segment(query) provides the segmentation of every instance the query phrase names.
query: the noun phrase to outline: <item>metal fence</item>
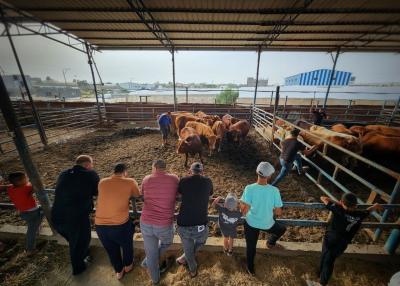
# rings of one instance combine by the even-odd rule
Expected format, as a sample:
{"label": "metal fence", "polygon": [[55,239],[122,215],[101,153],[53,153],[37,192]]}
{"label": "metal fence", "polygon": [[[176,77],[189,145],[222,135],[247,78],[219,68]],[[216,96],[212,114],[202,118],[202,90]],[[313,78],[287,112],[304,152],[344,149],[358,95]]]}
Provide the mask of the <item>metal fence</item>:
{"label": "metal fence", "polygon": [[[393,204],[400,192],[400,174],[339,146],[321,138],[317,138],[323,142],[323,151],[317,151],[317,155],[322,162],[334,167],[331,171],[321,167],[322,164],[304,156],[301,157],[316,171],[317,176],[315,177],[309,172],[306,173],[307,178],[312,182],[325,194],[333,199],[337,199],[333,193],[328,189],[327,184],[324,185],[323,178],[331,186],[333,185],[342,192],[347,193],[351,192],[344,182],[341,182],[338,178],[339,172],[345,173],[352,181],[361,185],[369,191],[367,200],[365,201],[358,196],[358,202],[362,204],[371,204],[379,200],[379,199],[389,204]],[[284,121],[287,126],[290,126],[308,134],[308,135],[317,137],[307,130],[303,129],[280,117],[265,111],[257,107],[253,107],[252,112],[253,125],[256,131],[280,151],[280,146],[276,143],[274,139],[280,141],[284,138],[279,137],[276,132],[272,132],[275,128],[282,129],[282,127],[275,125],[277,119]],[[367,178],[361,176],[349,168],[328,155],[327,153],[328,147],[332,148],[340,154],[350,157],[368,166],[372,170],[380,172],[384,178],[393,182],[391,191],[384,190],[377,186],[376,183],[372,182]],[[386,222],[389,216],[389,210],[385,210],[382,215],[377,212],[373,212],[372,215],[375,219],[381,222]],[[373,238],[378,239],[381,233],[381,229],[377,229]],[[310,147],[306,142],[302,141],[305,146]],[[397,226],[399,226],[398,217],[396,219]],[[371,232],[368,233],[372,236]]]}

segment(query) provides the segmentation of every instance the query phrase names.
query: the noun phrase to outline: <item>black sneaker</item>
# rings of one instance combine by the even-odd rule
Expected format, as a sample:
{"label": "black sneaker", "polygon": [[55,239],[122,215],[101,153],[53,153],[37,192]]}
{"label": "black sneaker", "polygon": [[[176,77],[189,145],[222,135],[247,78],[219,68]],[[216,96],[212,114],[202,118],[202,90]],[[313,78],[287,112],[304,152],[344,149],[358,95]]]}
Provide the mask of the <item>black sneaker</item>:
{"label": "black sneaker", "polygon": [[162,262],[159,268],[160,274],[162,274],[166,272],[172,265],[174,260],[174,258],[168,258]]}

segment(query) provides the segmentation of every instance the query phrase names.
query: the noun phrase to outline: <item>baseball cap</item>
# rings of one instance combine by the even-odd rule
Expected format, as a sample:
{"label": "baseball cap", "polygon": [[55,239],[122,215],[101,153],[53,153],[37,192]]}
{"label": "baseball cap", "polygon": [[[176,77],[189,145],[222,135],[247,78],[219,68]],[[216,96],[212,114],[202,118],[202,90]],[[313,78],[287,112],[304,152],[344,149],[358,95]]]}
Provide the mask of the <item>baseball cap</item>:
{"label": "baseball cap", "polygon": [[257,167],[256,172],[259,176],[264,177],[268,177],[270,176],[275,172],[275,168],[268,162],[260,162],[258,166]]}
{"label": "baseball cap", "polygon": [[227,209],[232,210],[236,209],[238,204],[238,201],[236,195],[232,193],[228,193],[228,195],[226,196],[224,205]]}
{"label": "baseball cap", "polygon": [[202,172],[203,170],[203,164],[200,163],[200,162],[196,162],[192,164],[190,168],[190,169],[192,172],[197,174]]}

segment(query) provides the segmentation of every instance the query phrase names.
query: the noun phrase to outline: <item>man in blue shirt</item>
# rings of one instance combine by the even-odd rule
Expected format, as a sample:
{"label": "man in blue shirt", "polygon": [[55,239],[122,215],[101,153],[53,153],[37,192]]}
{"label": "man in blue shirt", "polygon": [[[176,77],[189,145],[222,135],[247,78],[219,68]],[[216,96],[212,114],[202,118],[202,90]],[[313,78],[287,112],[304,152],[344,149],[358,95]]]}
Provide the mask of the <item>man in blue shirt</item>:
{"label": "man in blue shirt", "polygon": [[282,202],[279,189],[269,184],[271,177],[275,171],[274,167],[269,162],[261,162],[258,166],[256,172],[258,176],[257,182],[246,186],[243,194],[241,198],[241,210],[245,217],[244,226],[246,245],[247,272],[252,275],[255,275],[254,264],[254,260],[256,252],[256,247],[260,230],[264,231],[270,234],[269,240],[267,242],[267,247],[271,249],[280,246],[276,244],[277,240],[285,233],[286,227],[279,223],[275,222],[274,216],[281,216],[283,203]]}
{"label": "man in blue shirt", "polygon": [[159,125],[162,136],[162,147],[163,147],[167,144],[167,140],[168,134],[170,130],[170,124],[172,123],[171,116],[171,112],[168,111],[167,113],[164,113],[159,116],[157,122],[158,120],[158,125]]}

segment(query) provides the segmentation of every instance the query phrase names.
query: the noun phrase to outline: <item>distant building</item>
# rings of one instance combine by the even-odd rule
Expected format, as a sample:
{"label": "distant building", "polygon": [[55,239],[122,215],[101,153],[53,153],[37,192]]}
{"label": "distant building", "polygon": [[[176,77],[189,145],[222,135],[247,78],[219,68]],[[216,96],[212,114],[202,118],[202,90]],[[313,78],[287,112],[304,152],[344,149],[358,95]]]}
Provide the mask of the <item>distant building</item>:
{"label": "distant building", "polygon": [[124,83],[120,83],[118,84],[119,86],[120,87],[127,90],[137,90],[152,89],[156,88],[156,85],[152,84],[143,84],[130,82],[126,82]]}
{"label": "distant building", "polygon": [[[15,97],[20,98],[25,96],[25,90],[22,78],[20,75],[3,75],[2,78],[10,97]],[[30,89],[32,88],[31,78],[29,75],[26,75],[25,78],[27,82],[29,90]]]}
{"label": "distant building", "polygon": [[[247,80],[247,87],[255,87],[256,83],[256,79],[252,77],[248,77]],[[258,82],[258,86],[268,86],[268,79],[259,79]]]}
{"label": "distant building", "polygon": [[[313,70],[315,71],[306,72],[298,74],[285,78],[285,85],[290,85],[311,86],[325,86],[329,85],[329,81],[333,70],[326,69]],[[336,70],[333,77],[332,84],[334,86],[344,86],[348,85],[352,82],[354,82],[355,77],[352,77],[352,72],[340,71]]]}
{"label": "distant building", "polygon": [[42,85],[34,86],[34,92],[36,96],[41,97],[47,97],[56,99],[71,98],[80,98],[81,96],[81,92],[79,88],[77,87],[67,87],[64,85],[59,84],[61,85]]}

